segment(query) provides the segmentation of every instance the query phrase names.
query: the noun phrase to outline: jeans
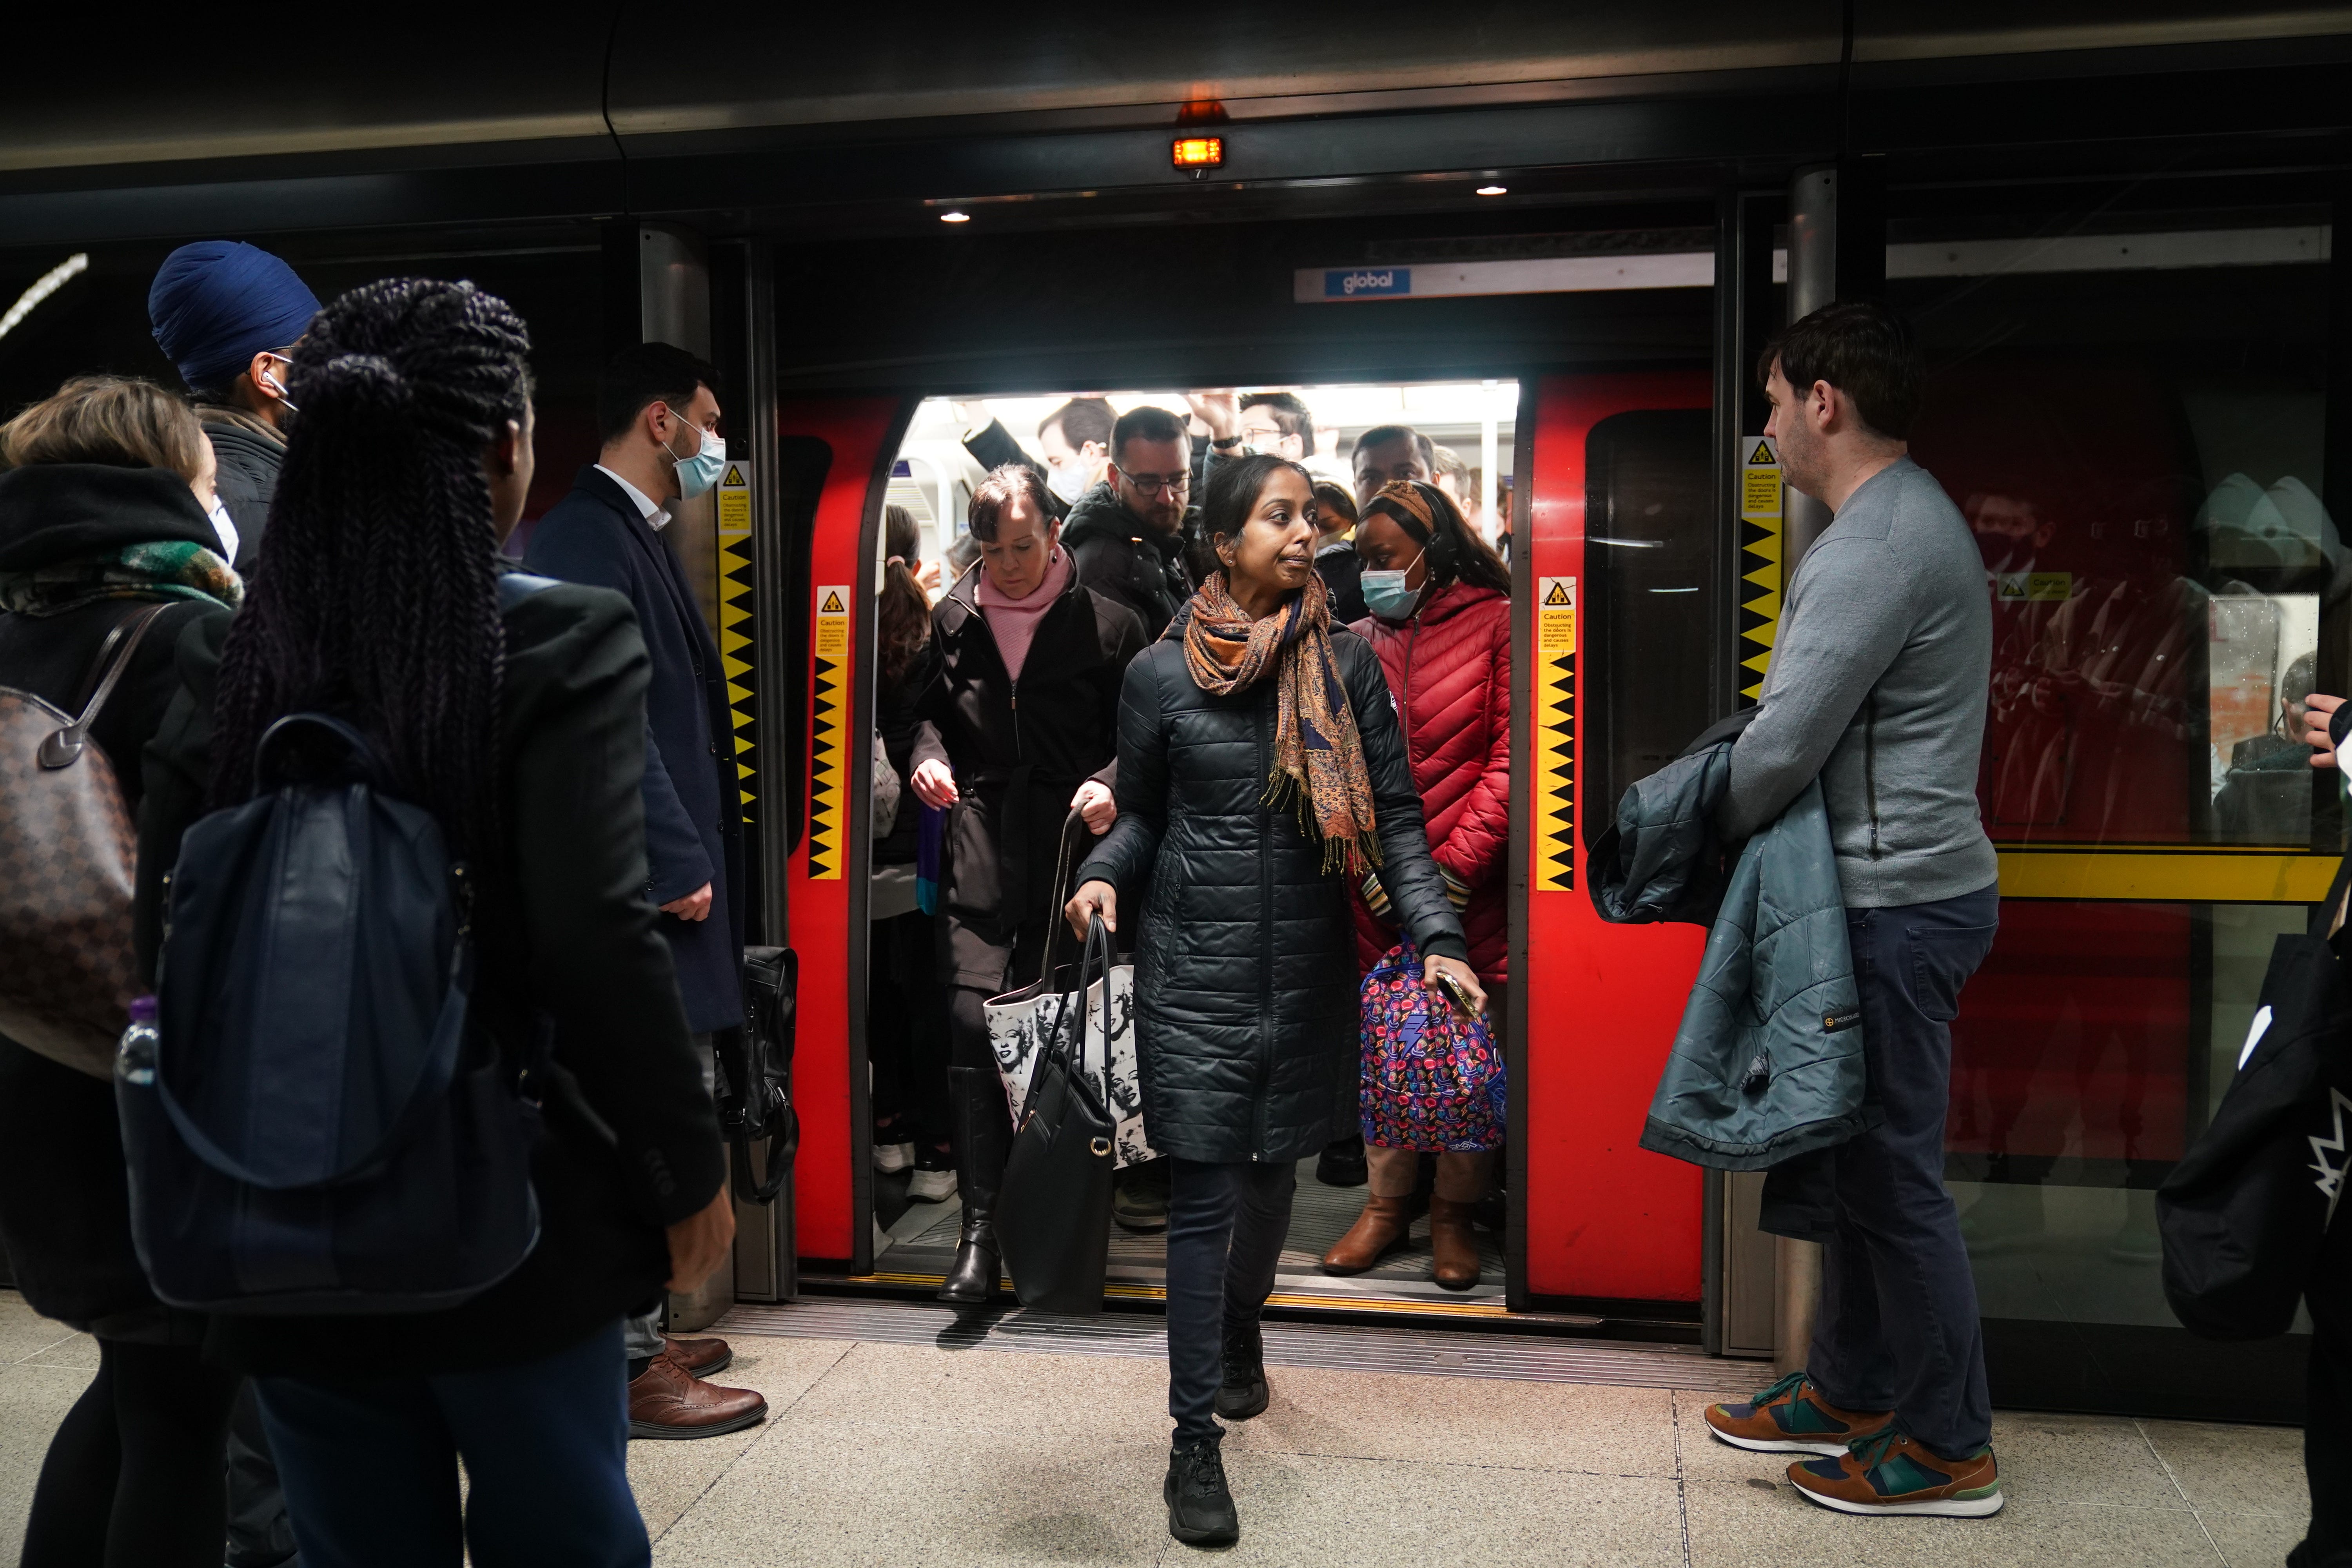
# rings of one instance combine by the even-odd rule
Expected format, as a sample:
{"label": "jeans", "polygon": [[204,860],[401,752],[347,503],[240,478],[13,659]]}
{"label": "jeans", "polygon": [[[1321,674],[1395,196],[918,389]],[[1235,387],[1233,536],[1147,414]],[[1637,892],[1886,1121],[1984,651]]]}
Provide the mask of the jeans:
{"label": "jeans", "polygon": [[1179,1443],[1223,1436],[1214,1415],[1214,1399],[1223,1379],[1222,1354],[1225,1331],[1255,1323],[1273,1287],[1296,1188],[1296,1166],[1290,1162],[1206,1163],[1173,1157],[1167,1243],[1167,1324],[1170,1368],[1169,1408]]}
{"label": "jeans", "polygon": [[[650,1563],[649,1541],[629,1487],[625,1460],[628,1427],[621,1328],[617,1321],[578,1343],[530,1363],[484,1371],[333,1386],[283,1376],[257,1379],[270,1445],[277,1458],[306,1568],[457,1568],[468,1545],[478,1568],[642,1568]],[[471,1489],[461,1521],[457,1468],[462,1457]]]}
{"label": "jeans", "polygon": [[1943,1174],[1950,1068],[1950,1030],[1961,988],[1990,951],[1999,920],[1996,887],[1911,907],[1848,910],[1847,926],[1861,997],[1869,1099],[1884,1111],[1884,1123],[1834,1150],[1835,1226],[1825,1248],[1822,1300],[1806,1370],[1830,1404],[1854,1412],[1895,1411],[1895,1426],[1938,1456],[1952,1459],[1973,1455],[1990,1439],[1990,1410],[1975,1283]]}
{"label": "jeans", "polygon": [[2352,1563],[2352,1436],[2347,1436],[2341,1414],[2352,1398],[2352,1337],[2343,1321],[2331,1321],[2326,1312],[2314,1310],[2315,1328],[2307,1374],[2307,1406],[2305,1435],[2305,1458],[2312,1515],[2305,1539],[2286,1560],[2291,1568],[2342,1568]]}

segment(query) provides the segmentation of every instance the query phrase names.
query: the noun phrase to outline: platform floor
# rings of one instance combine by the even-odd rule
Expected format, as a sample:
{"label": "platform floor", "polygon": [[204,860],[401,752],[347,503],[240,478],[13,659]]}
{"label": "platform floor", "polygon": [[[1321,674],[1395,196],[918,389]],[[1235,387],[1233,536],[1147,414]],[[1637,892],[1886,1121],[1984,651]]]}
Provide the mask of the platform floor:
{"label": "platform floor", "polygon": [[[1698,1419],[1704,1405],[1759,1381],[1742,1368],[1674,1350],[1526,1346],[1503,1353],[1515,1336],[1371,1333],[1353,1364],[1412,1370],[1356,1370],[1328,1326],[1297,1326],[1269,1335],[1273,1406],[1227,1440],[1244,1535],[1226,1562],[1402,1568],[1420,1563],[1674,1565],[2062,1565],[2278,1564],[2305,1519],[2295,1431],[2005,1412],[1995,1428],[2011,1504],[1992,1521],[1852,1521],[1802,1502],[1771,1460],[1713,1444]],[[740,1309],[725,1324],[739,1358],[723,1381],[761,1389],[773,1411],[764,1426],[708,1442],[635,1444],[631,1469],[658,1564],[1153,1564],[1193,1560],[1163,1533],[1164,1371],[1150,1319],[1061,1320],[814,1300],[787,1308]],[[93,1347],[0,1291],[0,1562],[16,1538],[48,1435],[90,1374]]]}

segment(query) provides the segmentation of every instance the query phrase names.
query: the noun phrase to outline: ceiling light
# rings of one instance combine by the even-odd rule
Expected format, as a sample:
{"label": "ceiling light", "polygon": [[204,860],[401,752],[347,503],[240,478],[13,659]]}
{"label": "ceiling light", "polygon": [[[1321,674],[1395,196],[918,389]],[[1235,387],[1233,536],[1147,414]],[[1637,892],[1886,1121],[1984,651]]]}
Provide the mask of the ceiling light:
{"label": "ceiling light", "polygon": [[1486,184],[1477,188],[1475,194],[1481,196],[1498,196],[1507,194],[1507,187],[1500,184]]}
{"label": "ceiling light", "polygon": [[970,215],[961,210],[950,210],[941,214],[940,220],[944,223],[959,224],[970,221]]}

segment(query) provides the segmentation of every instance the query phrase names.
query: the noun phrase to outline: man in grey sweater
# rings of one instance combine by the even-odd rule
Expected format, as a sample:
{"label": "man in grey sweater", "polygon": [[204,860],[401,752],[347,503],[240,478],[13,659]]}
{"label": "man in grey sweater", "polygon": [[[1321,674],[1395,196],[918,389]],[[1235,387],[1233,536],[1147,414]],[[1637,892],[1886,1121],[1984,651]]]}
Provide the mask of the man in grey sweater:
{"label": "man in grey sweater", "polygon": [[1829,505],[1835,519],[1805,555],[1790,587],[1758,715],[1735,745],[1721,827],[1741,837],[1769,824],[1816,774],[1823,784],[1861,998],[1870,1100],[1885,1121],[1833,1152],[1836,1223],[1825,1253],[1822,1300],[1804,1377],[1706,1415],[1717,1436],[1743,1447],[1828,1455],[1790,1466],[1789,1478],[1809,1500],[1851,1513],[1988,1515],[2001,1508],[1976,1292],[1953,1205],[1942,1183],[1952,1022],[1962,985],[1989,952],[1998,920],[1997,857],[1981,826],[1975,793],[1990,674],[1991,619],[1981,558],[1965,520],[1932,476],[1911,461],[1904,437],[1919,405],[1921,375],[1907,327],[1883,305],[1841,301],[1793,323],[1768,350],[1760,367],[1787,483]]}

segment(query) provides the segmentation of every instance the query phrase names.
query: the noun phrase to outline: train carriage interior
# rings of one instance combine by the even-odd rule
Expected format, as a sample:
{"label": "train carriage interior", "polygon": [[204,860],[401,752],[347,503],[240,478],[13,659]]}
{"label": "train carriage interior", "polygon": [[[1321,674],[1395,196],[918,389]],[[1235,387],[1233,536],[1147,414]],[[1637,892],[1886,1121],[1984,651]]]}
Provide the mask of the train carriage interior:
{"label": "train carriage interior", "polygon": [[[1352,458],[1358,437],[1380,426],[1408,425],[1434,444],[1438,483],[1456,496],[1465,517],[1490,542],[1507,544],[1520,387],[1510,378],[1473,381],[1244,387],[1240,393],[1288,392],[1312,411],[1314,439],[1303,463],[1318,482],[1328,480],[1355,495]],[[884,502],[912,514],[922,542],[918,572],[945,589],[971,561],[967,513],[972,490],[986,471],[963,441],[996,421],[1034,458],[1048,437],[1043,424],[1074,397],[1102,398],[1118,415],[1149,405],[1191,419],[1183,389],[1100,391],[1088,390],[925,399],[916,407],[892,463]],[[1433,1281],[1427,1219],[1418,1220],[1409,1244],[1360,1275],[1339,1277],[1321,1272],[1318,1260],[1356,1219],[1367,1188],[1324,1184],[1311,1157],[1299,1162],[1297,1196],[1277,1279],[1277,1304],[1288,1307],[1412,1310],[1438,1315],[1497,1314],[1506,1310],[1505,1194],[1489,1202],[1478,1229],[1481,1282],[1465,1292],[1442,1289]],[[872,1184],[873,1282],[916,1289],[939,1283],[955,1252],[962,1215],[957,1196],[929,1202],[910,1194],[919,1173],[912,1166],[877,1173]],[[1165,1241],[1160,1233],[1126,1230],[1114,1223],[1110,1235],[1108,1276],[1114,1298],[1140,1302],[1159,1297],[1164,1279]],[[877,1012],[887,1006],[877,979],[867,1003],[869,1087],[890,1070],[875,1062]],[[869,956],[869,973],[882,974],[885,963]]]}

